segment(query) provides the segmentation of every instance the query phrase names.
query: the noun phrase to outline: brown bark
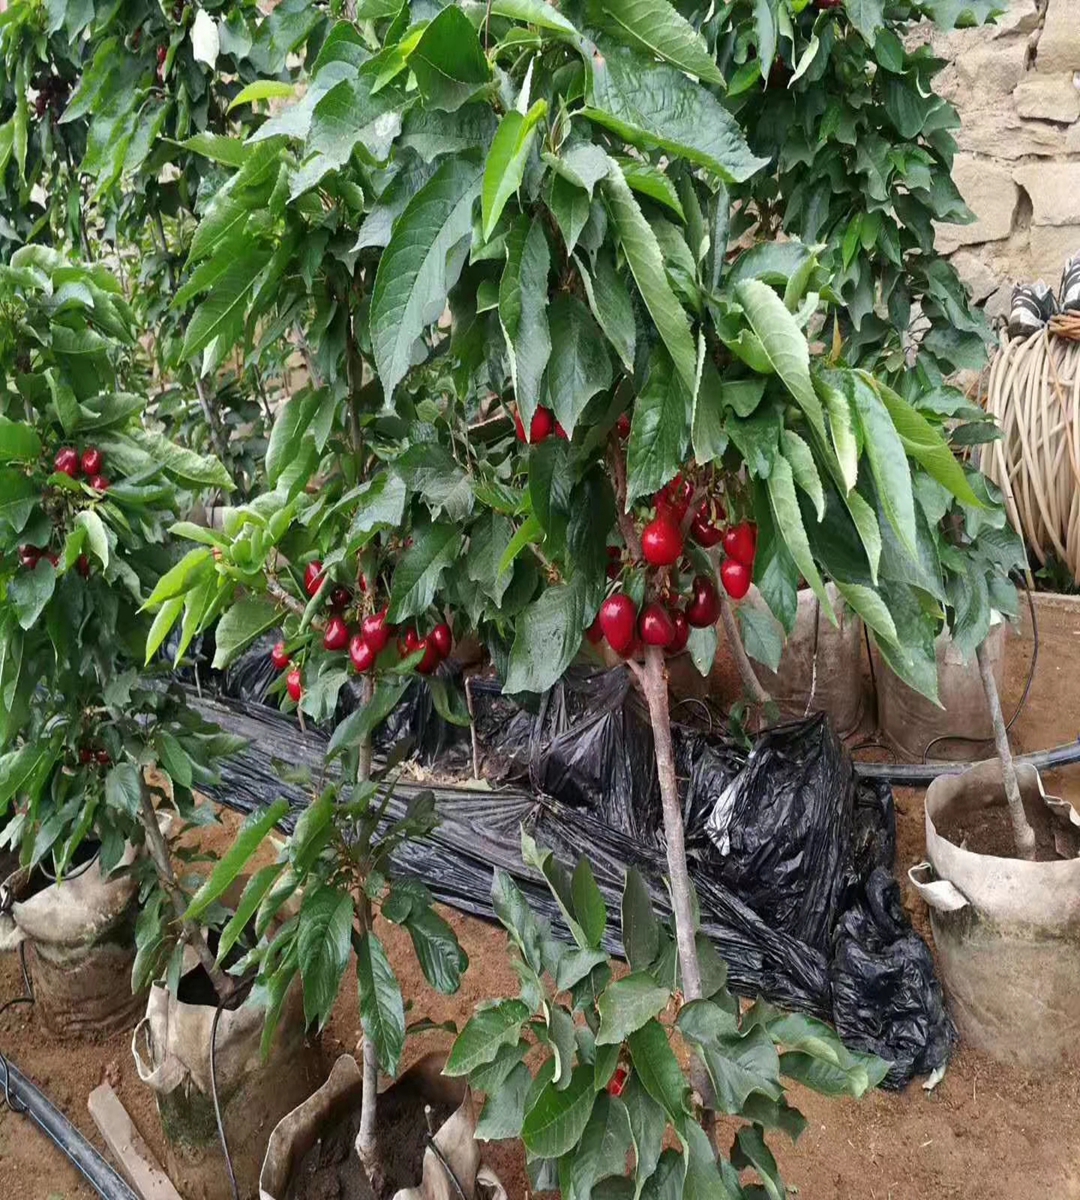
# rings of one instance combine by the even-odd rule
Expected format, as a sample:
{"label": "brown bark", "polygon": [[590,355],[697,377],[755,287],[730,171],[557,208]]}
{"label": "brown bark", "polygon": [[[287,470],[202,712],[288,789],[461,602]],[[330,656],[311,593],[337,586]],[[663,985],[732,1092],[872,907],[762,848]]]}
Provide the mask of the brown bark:
{"label": "brown bark", "polygon": [[977,658],[993,726],[996,748],[1002,767],[1005,792],[1018,855],[1022,859],[1033,860],[1035,856],[1035,835],[1024,810],[1017,777],[1001,707],[992,665],[983,643],[978,647]]}

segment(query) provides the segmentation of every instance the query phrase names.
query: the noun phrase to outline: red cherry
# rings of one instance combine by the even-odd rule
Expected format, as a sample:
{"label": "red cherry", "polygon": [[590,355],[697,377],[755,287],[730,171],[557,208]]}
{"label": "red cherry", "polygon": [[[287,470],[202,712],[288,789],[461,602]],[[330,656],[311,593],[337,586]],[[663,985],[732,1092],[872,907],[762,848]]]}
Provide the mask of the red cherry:
{"label": "red cherry", "polygon": [[109,490],[110,485],[110,481],[102,475],[96,475],[90,480],[89,485],[92,489],[98,492],[105,492]]}
{"label": "red cherry", "polygon": [[642,534],[642,551],[647,562],[654,566],[670,566],[678,560],[683,550],[683,537],[676,524],[662,514],[646,526]]}
{"label": "red cherry", "polygon": [[515,428],[515,433],[517,440],[523,443],[527,441],[522,420],[519,412],[515,411],[513,417]]}
{"label": "red cherry", "polygon": [[78,558],[76,564],[76,569],[80,576],[84,578],[88,578],[90,574],[91,566],[88,555],[82,554]]}
{"label": "red cherry", "polygon": [[543,442],[551,435],[555,428],[554,416],[550,409],[538,407],[534,414],[530,425],[529,440],[531,444],[539,444]]}
{"label": "red cherry", "polygon": [[601,606],[598,618],[602,630],[608,642],[617,653],[623,654],[630,649],[635,637],[637,611],[633,601],[624,593],[616,593],[605,600]]}
{"label": "red cherry", "polygon": [[309,597],[314,596],[322,584],[323,572],[322,561],[314,560],[305,567],[303,579],[304,590]]}
{"label": "red cherry", "polygon": [[619,415],[616,423],[616,427],[619,438],[623,440],[629,437],[631,428],[631,419],[628,413],[624,412]]}
{"label": "red cherry", "polygon": [[108,766],[112,762],[111,757],[107,751],[103,749],[99,749],[94,753],[95,761],[102,766]]}
{"label": "red cherry", "polygon": [[749,568],[753,566],[756,553],[757,530],[755,525],[749,522],[744,522],[727,530],[723,536],[723,548],[727,557]]}
{"label": "red cherry", "polygon": [[686,514],[693,491],[693,485],[680,474],[676,474],[673,478],[654,498],[658,516],[665,515],[676,525],[681,523]]}
{"label": "red cherry", "polygon": [[337,651],[344,648],[347,644],[349,639],[348,627],[342,617],[335,615],[328,622],[324,631],[323,646],[328,651]]}
{"label": "red cherry", "polygon": [[81,469],[83,474],[89,477],[100,475],[104,461],[104,455],[99,449],[91,447],[84,450],[81,459]]}
{"label": "red cherry", "polygon": [[88,747],[84,746],[79,748],[78,755],[79,762],[84,765],[91,763],[94,759],[94,752]]}
{"label": "red cherry", "polygon": [[167,49],[163,44],[157,48],[157,62],[160,67],[164,65],[167,57]]}
{"label": "red cherry", "polygon": [[560,423],[556,420],[555,427],[555,433],[556,437],[562,440],[569,440],[568,435]]}
{"label": "red cherry", "polygon": [[617,1097],[621,1096],[626,1084],[628,1077],[628,1072],[626,1068],[619,1066],[616,1070],[608,1084],[607,1090],[610,1095]]}
{"label": "red cherry", "polygon": [[734,600],[740,600],[747,594],[751,581],[751,570],[747,565],[732,558],[728,558],[722,564],[720,570],[721,580],[726,591]]}
{"label": "red cherry", "polygon": [[275,669],[279,671],[283,670],[290,664],[291,660],[286,650],[285,643],[280,640],[273,648],[271,654],[271,662]]}
{"label": "red cherry", "polygon": [[367,674],[375,667],[377,652],[362,634],[355,634],[349,641],[349,653],[352,664],[358,673]]}
{"label": "red cherry", "polygon": [[449,625],[444,622],[437,625],[428,636],[428,641],[433,644],[440,658],[446,658],[450,653],[453,641],[452,632]]}
{"label": "red cherry", "polygon": [[669,611],[674,631],[674,636],[666,648],[669,655],[674,655],[680,653],[686,648],[690,633],[690,626],[686,616],[680,609],[676,608]]}
{"label": "red cherry", "polygon": [[41,549],[28,545],[23,545],[19,547],[18,554],[20,565],[26,569],[33,570],[44,553]]}
{"label": "red cherry", "polygon": [[294,667],[286,677],[286,688],[289,696],[294,702],[299,702],[303,693],[302,678],[302,674],[299,667]]}
{"label": "red cherry", "polygon": [[64,447],[57,454],[54,460],[54,467],[57,472],[66,474],[73,479],[77,478],[80,472],[80,458],[77,450],[72,447]]}
{"label": "red cherry", "polygon": [[666,608],[658,602],[654,601],[646,606],[641,615],[638,628],[641,639],[647,645],[662,647],[669,646],[675,635],[674,624]]}
{"label": "red cherry", "polygon": [[707,548],[713,547],[721,541],[724,536],[724,531],[719,527],[713,524],[709,513],[707,501],[699,509],[690,526],[690,533],[694,540],[700,545]]}
{"label": "red cherry", "polygon": [[415,628],[409,628],[406,632],[404,640],[404,648],[407,655],[415,653],[421,646],[422,640]]}
{"label": "red cherry", "polygon": [[363,619],[361,627],[363,637],[375,654],[380,653],[388,644],[393,628],[387,624],[387,609],[384,608],[381,612],[369,615]]}
{"label": "red cherry", "polygon": [[56,553],[51,551],[47,551],[42,556],[52,565],[54,569],[58,567],[59,563],[59,559]]}
{"label": "red cherry", "polygon": [[601,626],[598,615],[585,632],[585,636],[591,644],[596,645],[600,643],[604,637],[604,632]]}
{"label": "red cherry", "polygon": [[352,594],[349,589],[341,585],[333,587],[330,596],[330,606],[332,610],[340,612],[347,608],[352,600]]}
{"label": "red cherry", "polygon": [[692,585],[692,599],[685,611],[686,618],[689,625],[696,628],[705,628],[715,624],[720,614],[720,605],[718,593],[712,580],[702,574],[694,578]]}
{"label": "red cherry", "polygon": [[422,639],[416,649],[423,648],[424,653],[416,668],[420,674],[429,675],[435,670],[441,658],[438,648],[430,635]]}
{"label": "red cherry", "polygon": [[622,552],[620,547],[614,546],[607,546],[607,554],[609,561],[606,570],[607,577],[613,580],[618,578],[622,569]]}

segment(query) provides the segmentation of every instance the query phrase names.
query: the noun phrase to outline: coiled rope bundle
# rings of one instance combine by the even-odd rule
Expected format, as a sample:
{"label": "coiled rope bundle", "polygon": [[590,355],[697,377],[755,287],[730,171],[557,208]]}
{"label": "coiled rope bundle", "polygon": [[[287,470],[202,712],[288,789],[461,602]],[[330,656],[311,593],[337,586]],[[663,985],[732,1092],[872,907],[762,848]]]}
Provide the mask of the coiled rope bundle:
{"label": "coiled rope bundle", "polygon": [[991,363],[985,407],[995,417],[1003,433],[1001,439],[983,447],[981,465],[985,474],[1002,490],[1010,520],[1043,565],[1053,556],[1066,565],[1080,585],[1080,314],[1058,314],[1043,329],[1023,339],[1009,339],[1005,333]]}

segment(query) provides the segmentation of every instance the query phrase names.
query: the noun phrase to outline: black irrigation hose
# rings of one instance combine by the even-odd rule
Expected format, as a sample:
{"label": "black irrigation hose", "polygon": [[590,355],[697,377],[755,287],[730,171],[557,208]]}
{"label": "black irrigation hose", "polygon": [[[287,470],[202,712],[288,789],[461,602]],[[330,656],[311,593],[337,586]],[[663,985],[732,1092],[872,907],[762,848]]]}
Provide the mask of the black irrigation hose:
{"label": "black irrigation hose", "polygon": [[[57,1146],[103,1200],[139,1200],[137,1195],[97,1152],[93,1147],[49,1100],[11,1061],[0,1056],[0,1070],[3,1074],[3,1094],[13,1112],[24,1112]],[[11,1102],[16,1099],[21,1103],[17,1109]]]}
{"label": "black irrigation hose", "polygon": [[[974,761],[940,762],[924,764],[855,763],[855,771],[861,778],[882,780],[896,786],[909,787],[926,786],[939,776],[960,774],[975,765]],[[1019,765],[1030,765],[1042,772],[1080,763],[1080,737],[1077,741],[1030,754],[1014,756],[1014,764]]]}

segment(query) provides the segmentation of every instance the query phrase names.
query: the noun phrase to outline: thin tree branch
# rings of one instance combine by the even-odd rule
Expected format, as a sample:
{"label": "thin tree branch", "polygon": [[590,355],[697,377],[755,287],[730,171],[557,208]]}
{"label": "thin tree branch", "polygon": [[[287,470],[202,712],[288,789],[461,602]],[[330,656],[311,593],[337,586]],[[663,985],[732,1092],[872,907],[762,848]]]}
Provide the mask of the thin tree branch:
{"label": "thin tree branch", "polygon": [[223,465],[226,461],[227,451],[227,443],[216,407],[207,395],[197,369],[193,367],[195,387],[201,408],[208,425],[217,456]]}
{"label": "thin tree branch", "polygon": [[234,992],[235,984],[217,964],[200,927],[194,922],[186,920],[184,916],[188,906],[187,899],[175,876],[167,846],[145,781],[140,776],[140,817],[146,840],[147,848],[161,884],[169,899],[181,927],[183,940],[193,947],[220,1000],[227,1001]]}
{"label": "thin tree branch", "polygon": [[977,648],[977,659],[991,717],[997,753],[1001,763],[1005,790],[1018,856],[1026,860],[1035,860],[1035,835],[1024,810],[1017,776],[1009,744],[1007,730],[1001,708],[992,666],[984,642]]}
{"label": "thin tree branch", "polygon": [[615,430],[609,437],[608,456],[609,468],[615,491],[618,523],[625,542],[635,562],[640,560],[642,555],[641,541],[632,518],[626,510],[627,479],[625,458]]}

